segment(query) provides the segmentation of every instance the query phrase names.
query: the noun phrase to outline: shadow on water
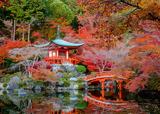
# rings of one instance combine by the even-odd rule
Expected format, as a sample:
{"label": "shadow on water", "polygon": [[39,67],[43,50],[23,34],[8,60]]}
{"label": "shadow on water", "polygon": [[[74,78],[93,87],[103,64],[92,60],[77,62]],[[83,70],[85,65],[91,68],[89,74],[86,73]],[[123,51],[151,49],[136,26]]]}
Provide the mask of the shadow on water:
{"label": "shadow on water", "polygon": [[0,94],[0,114],[109,114],[107,113],[116,114],[130,114],[128,113],[135,114],[146,114],[139,104],[133,101],[127,101],[124,99],[120,99],[117,94],[116,92],[105,90],[105,94],[103,98],[102,95],[101,90],[95,90],[91,89],[93,90],[83,91],[73,90],[69,90],[65,92],[61,91],[53,92],[47,92],[45,91],[41,92],[37,92],[29,91],[28,90],[18,93],[20,92],[12,91],[1,91]]}

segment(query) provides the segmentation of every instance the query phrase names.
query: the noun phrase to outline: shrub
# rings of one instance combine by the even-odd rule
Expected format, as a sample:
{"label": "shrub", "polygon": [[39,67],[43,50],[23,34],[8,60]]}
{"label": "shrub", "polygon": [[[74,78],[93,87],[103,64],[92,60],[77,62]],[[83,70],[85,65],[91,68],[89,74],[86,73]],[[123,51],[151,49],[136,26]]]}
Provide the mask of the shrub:
{"label": "shrub", "polygon": [[76,70],[81,73],[85,73],[86,71],[86,67],[82,65],[77,65]]}
{"label": "shrub", "polygon": [[152,75],[151,73],[151,76],[148,81],[147,88],[151,90],[156,90],[160,91],[160,78],[157,74],[153,73]]}

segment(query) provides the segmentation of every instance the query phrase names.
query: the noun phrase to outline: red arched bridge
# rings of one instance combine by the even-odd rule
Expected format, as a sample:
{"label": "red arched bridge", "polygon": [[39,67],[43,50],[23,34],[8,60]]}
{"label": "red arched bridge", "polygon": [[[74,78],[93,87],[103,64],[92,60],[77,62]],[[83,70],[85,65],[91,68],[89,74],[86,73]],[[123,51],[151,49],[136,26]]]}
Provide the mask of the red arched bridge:
{"label": "red arched bridge", "polygon": [[83,78],[83,80],[91,83],[92,82],[100,81],[99,82],[106,80],[110,80],[121,81],[127,81],[128,78],[124,77],[120,75],[115,74],[111,72],[104,72],[100,73],[97,73],[93,75],[89,75]]}
{"label": "red arched bridge", "polygon": [[105,88],[111,88],[112,90],[113,86],[107,86],[105,85],[105,81],[116,81],[117,82],[119,91],[120,97],[122,97],[122,87],[123,89],[122,85],[123,87],[122,83],[127,81],[129,79],[120,75],[118,75],[112,72],[104,72],[102,73],[97,73],[94,75],[89,75],[83,78],[83,80],[87,82],[88,86],[89,85],[92,83],[96,82],[100,82],[101,83],[101,87],[102,91],[101,92],[103,98],[104,96],[105,91],[104,93]]}

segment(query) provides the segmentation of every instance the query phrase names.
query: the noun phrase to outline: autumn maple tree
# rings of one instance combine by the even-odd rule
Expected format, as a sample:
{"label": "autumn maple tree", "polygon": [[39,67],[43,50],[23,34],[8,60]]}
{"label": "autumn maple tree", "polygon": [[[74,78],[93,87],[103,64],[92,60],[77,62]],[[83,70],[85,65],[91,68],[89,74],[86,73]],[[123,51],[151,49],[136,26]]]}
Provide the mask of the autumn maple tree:
{"label": "autumn maple tree", "polygon": [[146,36],[134,39],[130,42],[134,43],[135,47],[132,48],[128,57],[128,61],[130,65],[130,66],[134,71],[134,75],[131,79],[131,81],[127,84],[127,88],[131,91],[134,92],[139,88],[143,89],[144,88],[145,88],[147,84],[149,79],[151,78],[151,74],[154,73],[156,73],[158,76],[160,73],[159,65],[160,55],[160,48],[158,43],[157,43],[153,44],[153,41],[157,40],[157,42],[159,41],[158,40],[149,35],[146,35]]}
{"label": "autumn maple tree", "polygon": [[31,77],[35,80],[38,80],[52,82],[56,81],[57,78],[55,77],[55,73],[51,71],[51,67],[52,68],[50,65],[43,61],[34,61],[36,62],[27,67],[28,72],[33,76]]}
{"label": "autumn maple tree", "polygon": [[28,43],[24,41],[17,41],[5,40],[4,42],[6,43],[2,45],[0,49],[0,63],[3,63],[5,58],[9,57],[8,56],[8,51],[15,48],[21,48],[26,46],[27,44],[28,46]]}

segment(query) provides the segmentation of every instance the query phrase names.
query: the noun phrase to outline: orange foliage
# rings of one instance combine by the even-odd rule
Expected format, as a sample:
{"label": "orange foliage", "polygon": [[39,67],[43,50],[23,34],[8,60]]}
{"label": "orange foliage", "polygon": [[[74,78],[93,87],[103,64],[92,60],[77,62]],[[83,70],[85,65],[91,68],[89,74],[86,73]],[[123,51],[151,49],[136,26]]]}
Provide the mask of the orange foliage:
{"label": "orange foliage", "polygon": [[54,77],[55,75],[55,73],[48,69],[44,69],[43,68],[39,69],[30,69],[30,70],[32,73],[32,78],[35,80],[50,81],[56,81],[56,78]]}
{"label": "orange foliage", "polygon": [[4,6],[3,5],[3,2],[0,1],[0,7]]}
{"label": "orange foliage", "polygon": [[29,107],[25,110],[27,114],[32,114],[30,113],[39,114],[51,114],[52,112],[53,107],[52,104],[47,103],[43,102],[41,102],[33,101],[30,107]]}
{"label": "orange foliage", "polygon": [[131,53],[145,52],[150,52],[160,54],[160,47],[153,44],[146,44],[148,45],[139,46],[131,49]]}
{"label": "orange foliage", "polygon": [[42,61],[37,61],[39,62],[34,62],[36,63],[32,66],[33,65],[29,66],[30,67],[26,70],[28,70],[28,72],[32,74],[32,78],[35,80],[39,80],[46,81],[54,82],[56,80],[55,73],[51,71],[51,66],[48,64]]}
{"label": "orange foliage", "polygon": [[134,46],[130,51],[130,53],[127,59],[128,59],[128,65],[133,69],[137,70],[139,71],[134,71],[134,76],[136,76],[137,77],[133,77],[126,86],[129,90],[129,91],[134,92],[139,89],[144,89],[145,85],[147,85],[149,79],[151,74],[153,73],[160,74],[160,51],[159,40],[156,38],[149,36],[151,35],[146,35],[146,36],[139,38],[137,38],[131,41],[131,44],[135,44],[135,48]]}
{"label": "orange foliage", "polygon": [[19,48],[25,47],[28,43],[29,42],[21,41],[14,41],[8,40],[6,44],[5,43],[5,47],[8,49]]}
{"label": "orange foliage", "polygon": [[32,37],[36,37],[36,38],[40,39],[42,36],[40,32],[33,32],[32,35]]}
{"label": "orange foliage", "polygon": [[86,27],[81,27],[78,32],[77,37],[85,39],[92,38],[92,34],[90,33],[89,32]]}
{"label": "orange foliage", "polygon": [[138,44],[145,43],[154,39],[153,37],[149,35],[145,35],[144,37],[137,38],[132,40],[130,43],[131,44]]}
{"label": "orange foliage", "polygon": [[59,25],[63,27],[66,26],[70,25],[69,24],[65,18],[61,18],[51,21],[50,22],[51,28],[55,28]]}
{"label": "orange foliage", "polygon": [[0,63],[3,63],[5,58],[8,56],[8,51],[5,47],[1,46],[0,49]]}
{"label": "orange foliage", "polygon": [[21,48],[27,45],[28,43],[29,42],[21,41],[15,41],[7,40],[5,41],[6,43],[0,47],[0,63],[3,63],[5,58],[9,57],[8,56],[8,52],[10,49],[17,48]]}

